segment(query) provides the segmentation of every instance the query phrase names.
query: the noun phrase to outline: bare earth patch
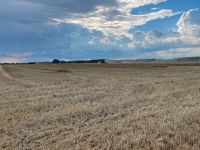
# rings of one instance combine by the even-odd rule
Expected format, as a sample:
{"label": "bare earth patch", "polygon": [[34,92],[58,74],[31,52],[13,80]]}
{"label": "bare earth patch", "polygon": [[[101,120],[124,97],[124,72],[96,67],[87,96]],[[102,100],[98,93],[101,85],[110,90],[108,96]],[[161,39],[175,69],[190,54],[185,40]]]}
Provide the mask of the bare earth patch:
{"label": "bare earth patch", "polygon": [[0,149],[34,149],[50,149],[64,149],[127,149],[150,150],[167,150],[171,149],[182,150],[200,150],[200,66],[184,66],[162,65],[158,66],[146,65],[127,65],[107,64],[103,65],[85,64],[61,64],[55,65],[6,65],[0,66]]}

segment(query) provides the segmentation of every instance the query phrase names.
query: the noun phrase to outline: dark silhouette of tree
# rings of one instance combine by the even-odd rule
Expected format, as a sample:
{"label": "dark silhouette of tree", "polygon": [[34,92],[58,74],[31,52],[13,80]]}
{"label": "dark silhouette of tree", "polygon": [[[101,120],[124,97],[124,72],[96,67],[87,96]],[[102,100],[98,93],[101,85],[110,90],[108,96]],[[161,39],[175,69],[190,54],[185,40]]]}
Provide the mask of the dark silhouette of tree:
{"label": "dark silhouette of tree", "polygon": [[60,60],[56,59],[55,59],[51,62],[56,63],[60,63]]}

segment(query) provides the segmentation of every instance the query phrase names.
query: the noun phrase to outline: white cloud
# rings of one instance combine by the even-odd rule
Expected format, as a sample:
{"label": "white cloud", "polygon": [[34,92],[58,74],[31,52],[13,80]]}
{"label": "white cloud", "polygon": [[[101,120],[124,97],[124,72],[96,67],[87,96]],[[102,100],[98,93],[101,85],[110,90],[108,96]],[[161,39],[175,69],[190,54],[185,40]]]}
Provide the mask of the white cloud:
{"label": "white cloud", "polygon": [[200,21],[199,17],[200,13],[200,9],[192,9],[184,13],[183,14],[180,19],[177,23],[178,30],[177,30],[180,34],[183,41],[188,42],[196,43],[200,42]]}
{"label": "white cloud", "polygon": [[[162,33],[166,36],[159,36],[159,32],[151,31],[144,33],[146,32],[138,32],[134,33],[134,35],[142,37],[139,40],[135,39],[127,45],[131,48],[140,47],[152,47],[156,45],[158,46],[158,45],[162,46],[163,45],[169,45],[170,47],[174,46],[175,47],[179,46],[179,47],[184,45],[188,47],[197,46],[199,46],[200,42],[200,16],[199,18],[200,13],[200,9],[191,9],[190,11],[184,12],[180,18],[177,23],[177,29],[176,31],[172,31],[176,34],[172,35],[168,33]],[[136,35],[139,33],[141,35]]]}
{"label": "white cloud", "polygon": [[160,51],[156,52],[155,51],[153,55],[159,58],[174,58],[185,57],[200,56],[200,47],[194,47],[186,48],[182,47],[184,48],[177,48]]}
{"label": "white cloud", "polygon": [[[85,28],[91,31],[92,32],[93,30],[102,32],[105,37],[106,38],[110,38],[115,40],[119,40],[124,37],[128,38],[133,40],[133,35],[127,31],[132,28],[143,25],[152,20],[159,19],[163,19],[163,18],[172,16],[178,14],[171,11],[173,10],[164,9],[146,14],[138,15],[131,14],[131,10],[138,7],[150,4],[156,4],[167,1],[165,0],[142,0],[138,1],[132,0],[117,0],[118,5],[113,7],[99,6],[96,7],[95,11],[87,13],[88,14],[75,14],[68,18],[64,19],[54,19],[54,22],[61,23],[59,22],[63,22],[70,23],[80,25]],[[106,43],[105,42],[103,42],[108,40],[103,39],[102,43]]]}
{"label": "white cloud", "polygon": [[158,8],[154,7],[156,8],[151,8],[151,10],[159,10],[161,8]]}
{"label": "white cloud", "polygon": [[135,38],[133,41],[129,43],[128,42],[128,47],[131,48],[142,47],[146,48],[155,46],[156,44],[157,46],[160,45],[172,44],[179,43],[181,42],[180,38],[167,36],[166,37],[165,33],[160,32],[156,31],[150,31],[148,32],[136,32],[132,35],[134,35],[134,37],[140,37],[139,39]]}

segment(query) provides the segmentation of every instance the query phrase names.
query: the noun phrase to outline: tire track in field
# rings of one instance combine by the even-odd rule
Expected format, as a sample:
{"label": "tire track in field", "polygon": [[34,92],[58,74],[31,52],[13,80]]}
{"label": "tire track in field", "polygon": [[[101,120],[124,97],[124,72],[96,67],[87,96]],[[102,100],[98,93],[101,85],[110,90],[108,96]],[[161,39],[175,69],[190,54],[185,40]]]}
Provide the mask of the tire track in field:
{"label": "tire track in field", "polygon": [[2,65],[1,67],[0,65],[0,71],[1,75],[11,80],[14,80],[14,78],[7,72],[5,70]]}
{"label": "tire track in field", "polygon": [[1,75],[6,78],[13,81],[25,86],[33,86],[37,84],[35,82],[27,81],[20,79],[15,78],[8,73],[3,67],[4,66],[0,65],[0,75]]}

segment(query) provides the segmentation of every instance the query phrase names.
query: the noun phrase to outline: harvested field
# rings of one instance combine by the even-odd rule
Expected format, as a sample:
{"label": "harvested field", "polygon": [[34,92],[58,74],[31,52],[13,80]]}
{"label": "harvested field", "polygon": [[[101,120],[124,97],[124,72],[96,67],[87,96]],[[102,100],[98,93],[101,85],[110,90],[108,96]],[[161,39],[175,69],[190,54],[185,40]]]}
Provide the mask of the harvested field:
{"label": "harvested field", "polygon": [[56,149],[60,150],[81,149],[123,149],[146,150],[167,150],[171,149],[180,150],[200,150],[200,66],[196,65],[179,64],[178,66],[170,64],[168,65],[136,64],[64,64],[44,64],[42,65],[2,65],[0,68],[0,149],[17,150],[25,149],[40,150],[51,150]]}

